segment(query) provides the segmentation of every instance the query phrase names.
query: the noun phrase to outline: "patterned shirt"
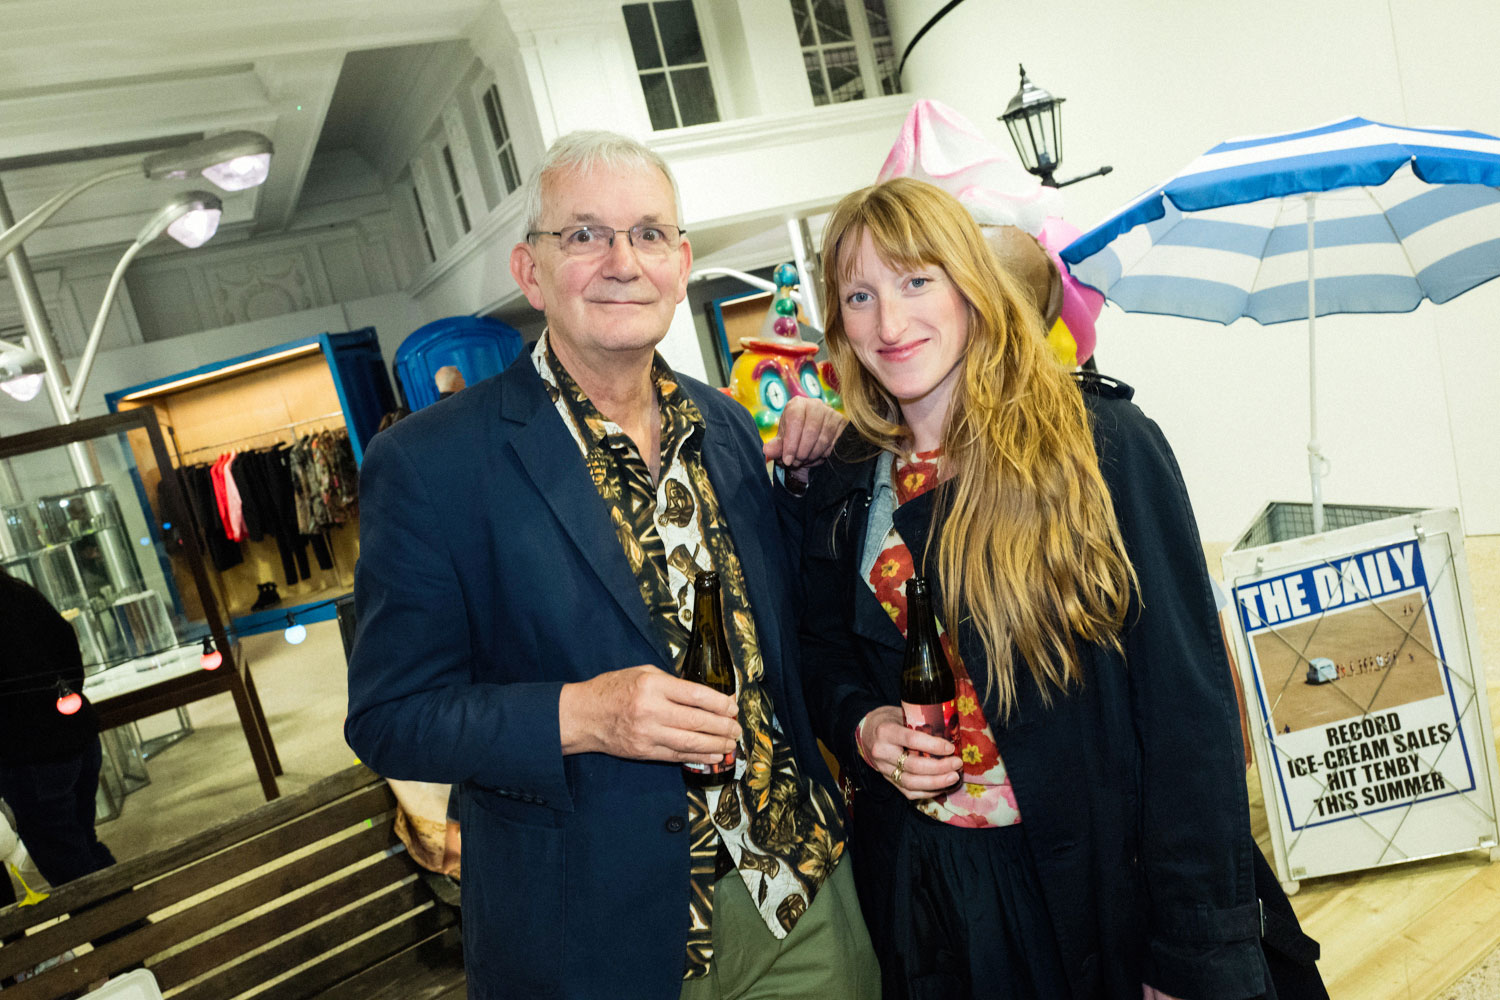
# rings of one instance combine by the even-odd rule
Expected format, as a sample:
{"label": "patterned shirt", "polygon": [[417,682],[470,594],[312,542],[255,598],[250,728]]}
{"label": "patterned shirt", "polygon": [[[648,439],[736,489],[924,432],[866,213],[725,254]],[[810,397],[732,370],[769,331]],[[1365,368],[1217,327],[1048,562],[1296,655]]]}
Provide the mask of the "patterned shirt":
{"label": "patterned shirt", "polygon": [[[939,619],[937,623],[942,647],[954,671],[956,686],[956,706],[959,720],[958,751],[963,761],[963,784],[934,798],[915,802],[917,808],[932,818],[951,825],[976,828],[1014,825],[1021,821],[1012,787],[974,686],[955,644]],[[886,517],[883,546],[865,580],[903,635],[907,632],[906,584],[914,574],[913,558],[892,521]],[[939,481],[940,450],[899,457],[890,465],[896,502],[902,505],[936,487]],[[879,531],[881,526],[873,517],[869,529]],[[872,503],[872,515],[878,508]]]}
{"label": "patterned shirt", "polygon": [[694,578],[699,570],[717,570],[722,581],[725,617],[736,672],[741,734],[734,781],[706,790],[686,786],[691,829],[688,945],[684,979],[706,976],[712,957],[712,892],[722,848],[729,867],[738,870],[771,933],[781,939],[792,929],[841,855],[845,844],[842,814],[832,795],[801,772],[774,714],[739,560],[701,456],[705,426],[699,410],[659,355],[652,361],[661,419],[659,478],[654,482],[637,446],[619,426],[601,415],[552,352],[545,332],[531,358],[580,451],[637,581],[652,624],[680,672],[691,629]]}

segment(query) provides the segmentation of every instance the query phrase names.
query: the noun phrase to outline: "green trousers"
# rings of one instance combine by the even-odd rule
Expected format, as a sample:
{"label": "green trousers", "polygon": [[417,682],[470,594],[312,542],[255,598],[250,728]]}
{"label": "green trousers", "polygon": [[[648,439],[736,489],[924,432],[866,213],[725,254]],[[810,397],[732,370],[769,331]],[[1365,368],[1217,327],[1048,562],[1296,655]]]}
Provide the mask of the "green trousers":
{"label": "green trousers", "polygon": [[862,917],[854,887],[850,860],[845,856],[819,890],[810,907],[786,938],[778,939],[770,932],[737,872],[731,872],[715,884],[713,918],[713,959],[708,976],[684,982],[680,1000],[880,1000],[879,967]]}

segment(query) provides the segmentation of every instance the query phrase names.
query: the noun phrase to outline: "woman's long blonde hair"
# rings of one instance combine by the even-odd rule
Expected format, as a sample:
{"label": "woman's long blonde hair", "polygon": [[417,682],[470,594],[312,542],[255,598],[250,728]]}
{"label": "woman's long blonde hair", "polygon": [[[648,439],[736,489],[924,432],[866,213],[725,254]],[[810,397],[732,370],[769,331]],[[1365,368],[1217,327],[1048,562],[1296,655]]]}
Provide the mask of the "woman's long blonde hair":
{"label": "woman's long blonde hair", "polygon": [[846,412],[859,433],[878,447],[898,454],[910,445],[897,400],[861,365],[848,339],[842,315],[842,289],[852,280],[863,235],[868,234],[880,259],[896,271],[940,267],[954,283],[968,305],[968,334],[942,435],[944,474],[933,515],[941,524],[937,554],[944,622],[971,620],[985,651],[990,682],[1003,717],[1015,706],[1015,661],[1024,659],[1045,698],[1083,680],[1076,640],[1119,647],[1134,578],[1099,466],[1082,394],[1047,348],[1040,317],[988,247],[977,224],[956,199],[930,184],[901,177],[850,194],[835,209],[825,231],[822,257],[828,349],[840,379]]}

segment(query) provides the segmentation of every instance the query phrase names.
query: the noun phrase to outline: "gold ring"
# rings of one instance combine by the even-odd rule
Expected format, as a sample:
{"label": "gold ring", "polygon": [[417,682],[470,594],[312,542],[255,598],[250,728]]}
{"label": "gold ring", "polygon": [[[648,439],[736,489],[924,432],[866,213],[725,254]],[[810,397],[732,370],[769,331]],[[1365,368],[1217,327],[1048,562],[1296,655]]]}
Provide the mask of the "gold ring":
{"label": "gold ring", "polygon": [[897,787],[902,787],[901,783],[905,765],[908,755],[908,749],[903,749],[896,762],[893,768],[892,775],[892,780]]}

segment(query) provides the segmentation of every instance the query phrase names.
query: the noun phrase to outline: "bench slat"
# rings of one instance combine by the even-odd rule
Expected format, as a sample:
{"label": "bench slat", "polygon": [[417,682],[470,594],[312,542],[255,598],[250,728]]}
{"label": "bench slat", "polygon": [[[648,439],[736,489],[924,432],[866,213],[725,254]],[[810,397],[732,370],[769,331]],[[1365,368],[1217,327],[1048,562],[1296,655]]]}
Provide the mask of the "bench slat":
{"label": "bench slat", "polygon": [[0,937],[7,937],[35,924],[60,916],[177,868],[209,856],[273,828],[285,824],[349,794],[373,785],[386,790],[383,779],[361,764],[316,782],[303,792],[268,803],[247,814],[227,820],[213,828],[142,857],[123,862],[70,883],[53,891],[49,898],[33,907],[0,909]]}
{"label": "bench slat", "polygon": [[[225,1000],[258,986],[279,973],[326,955],[358,936],[415,909],[431,899],[430,891],[421,883],[411,882],[375,897],[334,920],[313,927],[263,952],[230,966],[175,995],[173,1000]],[[350,958],[357,961],[356,969],[365,967],[384,957],[371,943],[374,938],[348,949],[357,953]],[[328,967],[330,971],[336,967],[329,958],[314,968]],[[272,993],[258,995],[257,1000],[269,1000]]]}
{"label": "bench slat", "polygon": [[[255,996],[253,1000],[322,1000],[324,992],[337,987],[373,964],[443,936],[456,919],[451,910],[440,905],[421,911],[315,966],[309,968],[268,990]],[[351,997],[362,998],[364,994],[355,992],[346,994]],[[463,1000],[464,990],[459,991],[457,1000]]]}
{"label": "bench slat", "polygon": [[461,932],[455,923],[439,934],[354,975],[320,994],[316,1000],[467,1000],[466,979],[460,943]]}
{"label": "bench slat", "polygon": [[[410,858],[398,853],[356,870],[335,882],[289,900],[286,904],[151,965],[151,969],[163,990],[179,986],[276,939],[293,927],[301,926],[320,916],[411,876],[415,870]],[[200,929],[222,922],[226,917],[200,923]],[[228,895],[238,896],[242,893],[238,890]],[[252,907],[246,906],[236,912],[243,912]]]}
{"label": "bench slat", "polygon": [[[0,977],[33,967],[37,963],[230,880],[260,866],[275,861],[324,838],[345,831],[372,818],[382,818],[391,795],[384,783],[361,790],[306,816],[266,832],[215,855],[171,872],[126,894],[27,937],[0,951]],[[107,974],[103,956],[92,961],[91,969]],[[153,952],[127,958],[125,966]],[[366,853],[372,853],[389,845],[388,841]],[[155,952],[173,943],[166,940]]]}

